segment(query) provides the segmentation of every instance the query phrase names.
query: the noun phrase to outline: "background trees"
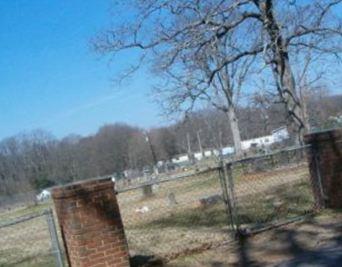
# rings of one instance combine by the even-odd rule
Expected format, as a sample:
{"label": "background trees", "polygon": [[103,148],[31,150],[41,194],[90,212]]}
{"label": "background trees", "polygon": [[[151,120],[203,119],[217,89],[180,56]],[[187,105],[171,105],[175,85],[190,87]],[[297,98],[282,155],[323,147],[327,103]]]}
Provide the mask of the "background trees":
{"label": "background trees", "polygon": [[[0,195],[10,195],[18,193],[37,190],[57,184],[61,184],[77,180],[112,174],[120,174],[126,169],[142,170],[144,166],[154,164],[151,148],[146,139],[147,132],[156,156],[157,160],[169,160],[176,155],[182,153],[187,153],[187,134],[189,138],[192,152],[200,152],[199,135],[203,149],[212,149],[235,144],[224,113],[214,108],[208,108],[189,113],[187,118],[169,126],[147,130],[121,123],[109,124],[100,128],[96,134],[85,137],[70,135],[60,140],[56,139],[50,134],[41,130],[15,136],[0,141]],[[250,102],[236,107],[239,118],[242,139],[252,138],[269,134],[271,130],[283,125],[286,120],[283,110],[284,106],[280,103],[275,103],[265,95],[253,95]],[[307,101],[308,115],[308,120],[312,129],[319,129],[342,126],[342,95],[330,95],[328,90],[323,86],[319,87],[310,89]]]}
{"label": "background trees", "polygon": [[236,152],[240,152],[240,140],[264,135],[274,128],[287,124],[294,141],[300,144],[305,129],[331,127],[339,123],[342,101],[340,96],[331,97],[324,85],[324,77],[329,74],[329,69],[338,67],[334,60],[339,59],[341,48],[341,18],[335,8],[342,0],[285,1],[261,0],[129,0],[119,2],[115,10],[127,14],[129,19],[117,20],[117,24],[99,34],[92,42],[94,49],[101,54],[113,56],[125,50],[136,50],[138,57],[135,65],[129,67],[126,74],[132,73],[141,66],[148,65],[153,73],[157,75],[159,83],[155,85],[155,93],[160,97],[166,114],[185,113],[185,118],[167,127],[147,130],[124,124],[104,125],[96,134],[87,137],[71,136],[58,140],[42,130],[5,139],[0,144],[0,178],[2,182],[0,194],[10,194],[18,190],[37,189],[58,183],[121,172],[127,169],[140,169],[159,160],[168,160],[178,153],[186,153],[188,149],[195,150],[216,148],[234,144]]}

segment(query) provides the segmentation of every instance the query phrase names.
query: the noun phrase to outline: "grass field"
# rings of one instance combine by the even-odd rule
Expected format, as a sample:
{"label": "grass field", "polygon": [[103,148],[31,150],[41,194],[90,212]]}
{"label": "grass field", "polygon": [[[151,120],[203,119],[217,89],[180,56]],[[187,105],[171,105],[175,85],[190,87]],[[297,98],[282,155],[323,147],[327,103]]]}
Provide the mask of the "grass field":
{"label": "grass field", "polygon": [[279,168],[274,170],[245,174],[235,175],[235,189],[237,208],[239,223],[247,227],[258,227],[267,222],[280,220],[285,218],[289,219],[294,217],[303,215],[313,210],[314,205],[314,201],[308,168],[305,164],[293,164],[283,168]]}
{"label": "grass field", "polygon": [[[202,247],[206,247],[210,246],[214,243],[223,242],[229,238],[228,224],[227,223],[228,219],[223,202],[217,203],[208,207],[200,207],[199,199],[214,195],[221,194],[221,190],[220,183],[218,179],[218,172],[214,172],[185,178],[160,184],[158,188],[154,190],[154,196],[145,199],[142,193],[142,189],[137,189],[123,193],[118,195],[119,204],[130,249],[133,254],[152,254],[161,256],[164,258],[174,257],[186,251],[196,250]],[[174,195],[177,204],[169,204],[169,198],[170,193]],[[148,207],[148,212],[142,213],[136,211],[143,207]]]}
{"label": "grass field", "polygon": [[[200,199],[222,193],[217,171],[200,175],[163,183],[154,192],[154,196],[144,199],[141,189],[132,190],[118,195],[120,207],[131,254],[153,254],[163,258],[170,259],[175,257],[222,244],[231,239],[229,228],[230,223],[225,206],[222,201],[204,207],[200,206]],[[239,223],[244,227],[256,227],[272,221],[278,221],[303,215],[313,209],[313,202],[307,165],[292,165],[285,168],[280,168],[275,170],[235,175],[236,212]],[[173,193],[178,204],[169,206],[168,197],[169,193]],[[143,207],[148,207],[148,211],[144,213],[136,212]]]}
{"label": "grass field", "polygon": [[[14,224],[10,226],[0,228],[0,267],[11,266],[31,267],[36,266],[54,266],[54,258],[52,257],[51,244],[47,222],[44,215],[29,220]],[[15,214],[26,215],[25,211],[32,212],[31,208],[23,209],[19,211],[14,211]],[[37,211],[44,208],[45,205],[35,207],[34,210]],[[5,218],[2,214],[2,222],[7,221]]]}
{"label": "grass field", "polygon": [[30,214],[39,213],[48,208],[52,207],[52,201],[48,201],[48,202],[41,203],[37,205],[29,205],[18,208],[13,209],[9,209],[0,213],[0,225],[5,224],[12,221],[16,218],[22,217],[27,215]]}
{"label": "grass field", "polygon": [[[203,251],[219,246],[231,240],[230,222],[227,214],[226,207],[222,200],[215,201],[207,205],[202,205],[200,200],[223,194],[218,175],[218,170],[205,173],[162,183],[154,187],[154,194],[150,197],[144,197],[142,188],[119,193],[118,199],[131,256],[138,255],[156,255],[165,259],[170,260],[196,252]],[[257,171],[252,173],[240,171],[234,174],[236,210],[240,224],[244,227],[251,227],[304,214],[312,209],[313,202],[307,166],[294,164],[269,171]],[[50,239],[45,218],[40,217],[33,220],[0,229],[0,266],[25,266],[29,267],[38,266],[53,266],[53,257],[51,256]],[[15,218],[34,212],[38,212],[50,206],[51,202],[47,204],[9,211],[0,214],[0,225],[8,222]]]}

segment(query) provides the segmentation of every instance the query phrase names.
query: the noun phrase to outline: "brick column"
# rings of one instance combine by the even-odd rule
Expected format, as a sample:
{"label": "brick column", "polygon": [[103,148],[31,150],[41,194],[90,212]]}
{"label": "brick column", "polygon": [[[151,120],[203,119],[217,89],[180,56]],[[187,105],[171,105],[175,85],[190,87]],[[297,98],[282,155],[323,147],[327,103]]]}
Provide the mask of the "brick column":
{"label": "brick column", "polygon": [[[342,208],[342,129],[336,129],[334,130],[326,131],[309,134],[305,136],[305,143],[310,145],[308,157],[310,172],[313,185],[313,189],[316,200],[320,205],[329,208]],[[320,180],[322,187],[319,186]]]}
{"label": "brick column", "polygon": [[52,194],[61,231],[69,264],[72,267],[104,267],[108,266],[115,267],[129,267],[129,258],[128,249],[116,196],[114,189],[114,184],[109,177],[108,179],[96,180],[76,183],[54,189]]}

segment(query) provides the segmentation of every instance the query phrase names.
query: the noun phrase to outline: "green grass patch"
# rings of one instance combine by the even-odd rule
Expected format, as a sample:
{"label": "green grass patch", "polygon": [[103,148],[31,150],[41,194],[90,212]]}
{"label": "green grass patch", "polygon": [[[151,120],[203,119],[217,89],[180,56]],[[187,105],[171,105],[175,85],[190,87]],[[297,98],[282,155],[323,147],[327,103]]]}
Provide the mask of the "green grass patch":
{"label": "green grass patch", "polygon": [[[32,256],[23,258],[18,256],[18,260],[15,260],[6,262],[2,262],[2,260],[0,260],[0,267],[50,267],[54,267],[56,266],[55,259],[52,255],[36,255]],[[1,253],[0,256],[1,258]]]}
{"label": "green grass patch", "polygon": [[204,208],[196,208],[170,212],[164,216],[149,222],[141,224],[135,224],[126,229],[134,228],[135,229],[145,229],[149,228],[154,231],[159,230],[170,227],[179,228],[191,228],[212,227],[219,228],[227,226],[228,221],[228,217],[223,203],[219,203],[210,207]]}
{"label": "green grass patch", "polygon": [[12,210],[8,210],[5,212],[0,213],[0,224],[4,224],[11,221],[16,218],[22,217],[31,214],[38,213],[42,212],[47,209],[51,207],[52,207],[52,202],[47,202],[39,204],[20,208],[16,208]]}
{"label": "green grass patch", "polygon": [[304,215],[312,210],[314,205],[314,201],[309,181],[302,181],[298,183],[283,185],[255,194],[242,197],[237,200],[237,211],[240,224],[251,224],[266,223],[274,220],[289,219],[298,216]]}

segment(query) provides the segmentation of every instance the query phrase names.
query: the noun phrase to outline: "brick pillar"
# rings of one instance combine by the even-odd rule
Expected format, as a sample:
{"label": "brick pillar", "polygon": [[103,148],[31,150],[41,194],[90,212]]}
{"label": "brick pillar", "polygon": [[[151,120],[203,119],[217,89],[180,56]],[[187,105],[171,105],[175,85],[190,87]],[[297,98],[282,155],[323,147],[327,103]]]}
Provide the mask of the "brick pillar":
{"label": "brick pillar", "polygon": [[115,267],[129,267],[129,258],[128,249],[122,222],[114,188],[114,184],[109,177],[108,179],[96,180],[76,183],[54,189],[52,194],[61,231],[69,264],[72,267],[104,267],[108,266]]}
{"label": "brick pillar", "polygon": [[[329,208],[342,208],[342,129],[336,129],[334,130],[312,133],[305,136],[305,143],[310,145],[308,156],[309,165],[314,194],[317,202],[322,206]],[[319,186],[320,180],[322,187]]]}

